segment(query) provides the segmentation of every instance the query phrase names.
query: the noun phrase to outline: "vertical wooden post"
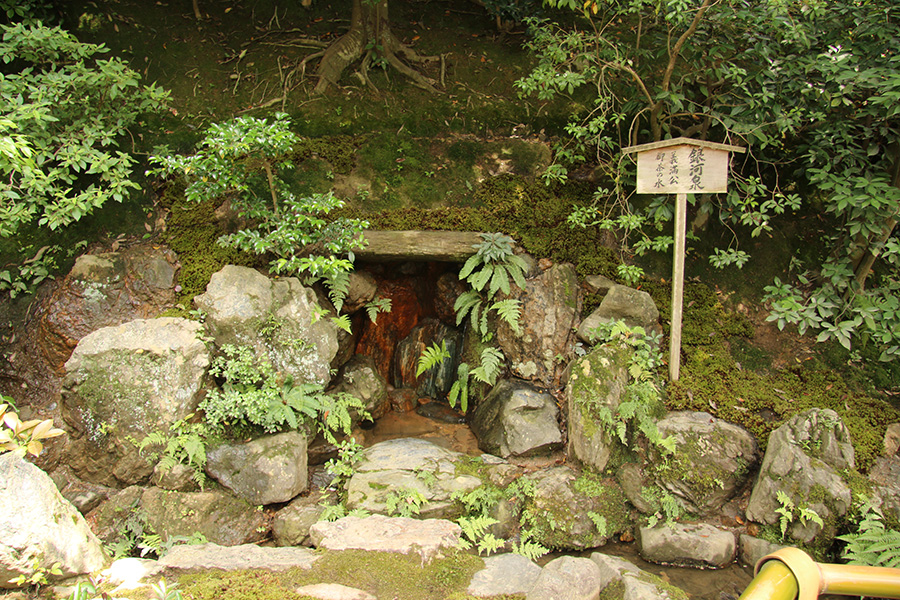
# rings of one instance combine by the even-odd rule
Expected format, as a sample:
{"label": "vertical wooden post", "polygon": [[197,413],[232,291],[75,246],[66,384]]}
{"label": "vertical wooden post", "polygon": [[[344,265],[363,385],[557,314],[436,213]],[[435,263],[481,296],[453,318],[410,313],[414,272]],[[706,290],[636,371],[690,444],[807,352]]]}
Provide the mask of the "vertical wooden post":
{"label": "vertical wooden post", "polygon": [[680,354],[682,327],[684,268],[686,228],[686,206],[688,193],[725,193],[727,188],[729,152],[745,153],[745,149],[735,146],[685,138],[667,140],[623,148],[622,154],[637,154],[637,181],[636,190],[638,194],[677,194],[676,203],[672,288],[669,370],[670,381],[677,381],[680,373]]}
{"label": "vertical wooden post", "polygon": [[680,355],[682,324],[684,267],[686,228],[686,214],[687,194],[679,193],[676,197],[672,285],[671,320],[669,364],[669,371],[670,381],[677,381],[680,373]]}

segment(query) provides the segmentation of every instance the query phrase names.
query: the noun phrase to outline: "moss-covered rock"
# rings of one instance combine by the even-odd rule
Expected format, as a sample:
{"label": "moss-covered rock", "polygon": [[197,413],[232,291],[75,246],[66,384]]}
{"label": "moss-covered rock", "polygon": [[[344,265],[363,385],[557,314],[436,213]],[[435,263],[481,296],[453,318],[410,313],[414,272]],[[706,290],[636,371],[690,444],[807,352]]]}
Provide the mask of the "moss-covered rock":
{"label": "moss-covered rock", "polygon": [[563,550],[579,550],[601,546],[618,534],[629,528],[627,501],[621,489],[613,479],[603,479],[595,475],[578,473],[567,465],[544,470],[528,476],[535,484],[533,495],[527,503],[522,517],[523,527],[529,529],[529,537],[548,548]]}

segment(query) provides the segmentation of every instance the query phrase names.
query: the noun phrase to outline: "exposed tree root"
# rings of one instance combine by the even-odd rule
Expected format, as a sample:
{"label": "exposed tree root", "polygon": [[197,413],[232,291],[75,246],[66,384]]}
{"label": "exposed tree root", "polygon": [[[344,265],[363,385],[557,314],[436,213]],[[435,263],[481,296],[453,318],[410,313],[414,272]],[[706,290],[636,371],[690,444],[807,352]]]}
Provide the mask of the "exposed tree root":
{"label": "exposed tree root", "polygon": [[[357,61],[361,63],[356,75],[370,89],[376,89],[369,76],[369,71],[376,58],[383,59],[385,64],[408,78],[417,86],[434,93],[438,93],[437,82],[416,70],[407,63],[425,63],[439,61],[441,57],[428,57],[419,55],[411,48],[401,43],[391,32],[387,16],[388,1],[384,0],[376,4],[354,0],[350,30],[325,50],[317,71],[318,81],[313,93],[322,94],[332,85],[337,85],[343,72]],[[398,55],[404,56],[405,63]]]}

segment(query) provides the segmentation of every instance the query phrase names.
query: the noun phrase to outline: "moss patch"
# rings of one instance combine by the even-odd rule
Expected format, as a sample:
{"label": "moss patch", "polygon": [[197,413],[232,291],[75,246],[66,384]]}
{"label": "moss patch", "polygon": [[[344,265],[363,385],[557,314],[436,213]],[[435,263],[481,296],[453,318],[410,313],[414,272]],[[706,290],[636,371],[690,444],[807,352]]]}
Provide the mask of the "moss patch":
{"label": "moss patch", "polygon": [[794,415],[814,407],[829,408],[836,411],[850,431],[858,469],[867,471],[882,451],[883,437],[887,425],[900,419],[900,413],[887,402],[856,393],[849,388],[838,373],[813,366],[799,366],[772,372],[757,372],[740,369],[722,345],[710,348],[689,350],[679,381],[668,387],[668,407],[673,410],[699,410],[708,412],[727,421],[741,425],[753,433],[764,451],[771,432]]}
{"label": "moss patch", "polygon": [[484,563],[479,557],[459,551],[448,551],[444,557],[424,563],[417,554],[404,555],[395,553],[347,550],[339,552],[325,552],[310,571],[295,569],[286,574],[292,588],[319,583],[334,583],[365,590],[379,598],[395,598],[399,600],[442,600],[450,598],[466,598],[463,592],[476,571],[482,570]]}

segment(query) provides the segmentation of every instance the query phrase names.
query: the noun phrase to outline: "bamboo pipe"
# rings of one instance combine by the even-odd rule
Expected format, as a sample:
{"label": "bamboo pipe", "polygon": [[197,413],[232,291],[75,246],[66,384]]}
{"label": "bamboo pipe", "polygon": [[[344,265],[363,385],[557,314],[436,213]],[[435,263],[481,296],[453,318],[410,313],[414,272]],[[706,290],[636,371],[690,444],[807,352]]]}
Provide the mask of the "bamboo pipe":
{"label": "bamboo pipe", "polygon": [[796,548],[784,548],[762,558],[756,565],[756,576],[738,600],[816,600],[820,594],[863,596],[900,599],[900,569],[851,565],[839,565],[816,563],[808,554]]}

